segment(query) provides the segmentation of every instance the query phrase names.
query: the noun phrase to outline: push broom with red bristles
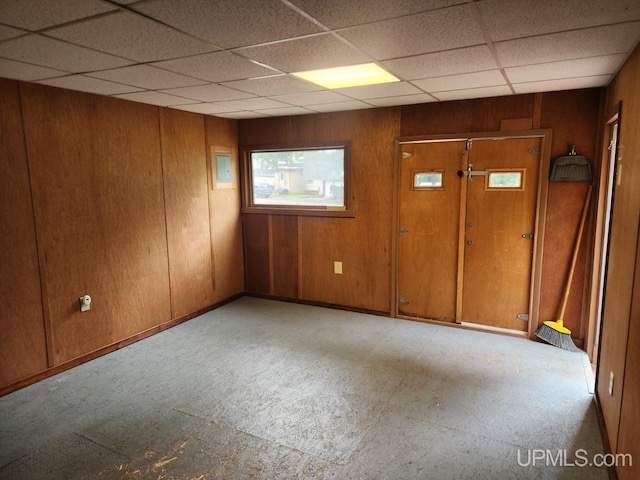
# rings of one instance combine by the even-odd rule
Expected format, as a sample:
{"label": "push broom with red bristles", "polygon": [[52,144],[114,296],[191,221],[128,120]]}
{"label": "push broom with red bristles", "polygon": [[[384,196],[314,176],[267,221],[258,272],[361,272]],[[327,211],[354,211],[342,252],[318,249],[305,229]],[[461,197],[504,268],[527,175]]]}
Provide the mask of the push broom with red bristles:
{"label": "push broom with red bristles", "polygon": [[576,263],[587,214],[592,189],[592,185],[589,185],[583,209],[569,272],[564,291],[559,314],[558,319],[554,321],[544,321],[535,333],[537,337],[550,344],[569,351],[574,351],[578,352],[582,351],[576,346],[571,337],[571,331],[563,325],[563,320],[565,313]]}

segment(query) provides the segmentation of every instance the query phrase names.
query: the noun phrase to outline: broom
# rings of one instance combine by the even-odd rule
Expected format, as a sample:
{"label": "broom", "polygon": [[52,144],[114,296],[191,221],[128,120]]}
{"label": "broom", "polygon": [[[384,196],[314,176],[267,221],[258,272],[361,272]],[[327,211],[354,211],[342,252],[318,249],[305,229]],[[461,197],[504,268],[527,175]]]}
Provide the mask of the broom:
{"label": "broom", "polygon": [[589,185],[583,208],[582,215],[574,248],[573,255],[564,291],[558,320],[554,321],[544,321],[535,333],[536,336],[546,342],[557,347],[570,351],[580,352],[581,350],[576,346],[571,338],[571,331],[563,325],[563,320],[568,300],[569,294],[577,259],[589,204],[592,189],[592,185]]}

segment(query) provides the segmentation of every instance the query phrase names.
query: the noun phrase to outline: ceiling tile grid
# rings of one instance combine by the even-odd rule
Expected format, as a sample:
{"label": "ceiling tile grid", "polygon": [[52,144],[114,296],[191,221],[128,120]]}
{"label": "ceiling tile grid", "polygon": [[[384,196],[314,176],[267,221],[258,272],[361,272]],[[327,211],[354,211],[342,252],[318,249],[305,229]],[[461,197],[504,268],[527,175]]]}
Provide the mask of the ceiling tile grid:
{"label": "ceiling tile grid", "polygon": [[[238,119],[326,112],[581,88],[605,87],[640,41],[640,0],[371,0],[347,3],[341,0],[149,0],[0,0],[0,77],[38,83],[200,113]],[[394,83],[329,90],[292,76],[292,72],[376,62],[400,80]]]}

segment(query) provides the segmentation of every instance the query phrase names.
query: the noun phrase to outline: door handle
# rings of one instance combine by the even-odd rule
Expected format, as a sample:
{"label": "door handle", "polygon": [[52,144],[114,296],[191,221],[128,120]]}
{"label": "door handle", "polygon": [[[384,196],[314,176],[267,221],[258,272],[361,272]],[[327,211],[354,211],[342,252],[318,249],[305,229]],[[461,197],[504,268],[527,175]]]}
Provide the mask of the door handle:
{"label": "door handle", "polygon": [[472,245],[473,242],[470,240],[466,242],[468,246]]}

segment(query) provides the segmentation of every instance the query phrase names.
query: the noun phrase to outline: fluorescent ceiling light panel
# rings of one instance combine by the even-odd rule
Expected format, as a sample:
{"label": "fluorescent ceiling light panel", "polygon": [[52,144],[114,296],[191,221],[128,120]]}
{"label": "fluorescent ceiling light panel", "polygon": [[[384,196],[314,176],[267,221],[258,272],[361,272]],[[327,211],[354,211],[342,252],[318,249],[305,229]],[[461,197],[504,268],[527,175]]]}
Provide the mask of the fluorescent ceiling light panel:
{"label": "fluorescent ceiling light panel", "polygon": [[367,63],[358,65],[324,69],[293,73],[297,77],[308,81],[329,89],[343,88],[395,82],[401,81],[399,79],[384,70],[374,63]]}

